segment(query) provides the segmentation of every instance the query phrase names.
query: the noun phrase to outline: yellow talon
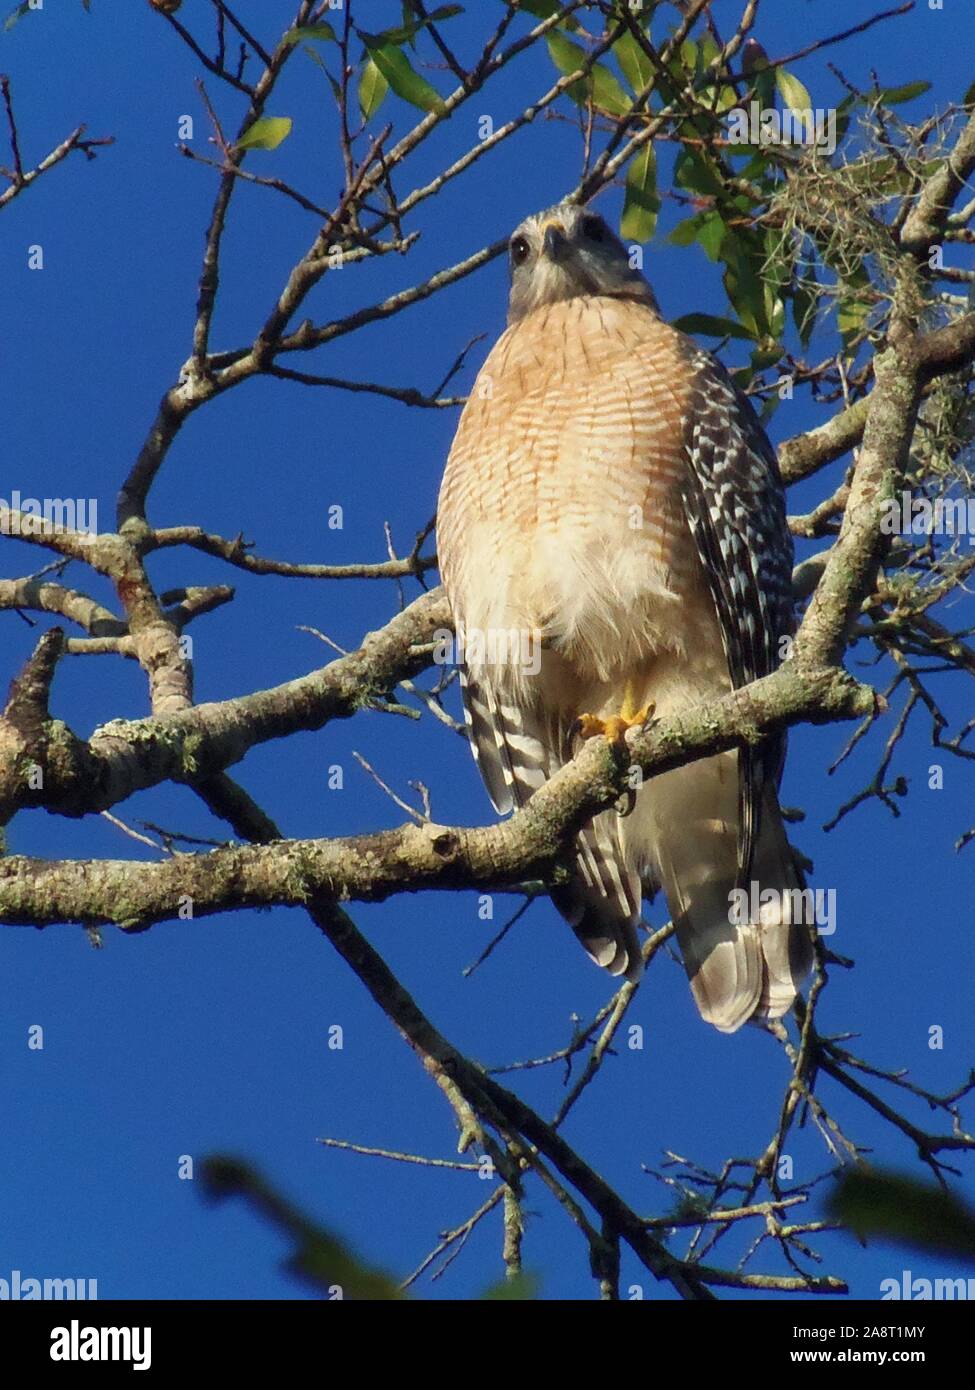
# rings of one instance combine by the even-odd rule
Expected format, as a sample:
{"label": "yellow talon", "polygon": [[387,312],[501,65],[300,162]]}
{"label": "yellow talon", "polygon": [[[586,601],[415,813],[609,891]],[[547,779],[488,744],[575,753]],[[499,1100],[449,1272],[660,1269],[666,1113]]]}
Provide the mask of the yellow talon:
{"label": "yellow talon", "polygon": [[605,719],[588,713],[581,714],[574,723],[572,732],[585,739],[603,735],[610,744],[625,745],[625,736],[628,729],[643,726],[653,715],[656,706],[651,702],[632,715],[625,712]]}
{"label": "yellow talon", "polygon": [[584,712],[575,721],[572,727],[571,733],[586,739],[605,733],[605,722],[598,717]]}

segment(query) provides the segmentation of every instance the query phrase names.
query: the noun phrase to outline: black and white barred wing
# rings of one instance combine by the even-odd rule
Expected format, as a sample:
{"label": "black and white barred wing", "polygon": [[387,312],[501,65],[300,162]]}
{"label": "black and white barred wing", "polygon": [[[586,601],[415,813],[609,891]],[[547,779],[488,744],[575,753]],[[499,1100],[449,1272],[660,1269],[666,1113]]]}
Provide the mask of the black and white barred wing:
{"label": "black and white barred wing", "polygon": [[[700,351],[693,360],[696,373],[688,415],[686,446],[689,465],[685,495],[685,514],[708,578],[718,617],[732,684],[736,689],[774,671],[783,659],[783,638],[793,631],[792,570],[794,552],[786,518],[784,491],[775,454],[752,406],[715,357]],[[743,750],[739,758],[739,868],[742,882],[749,878],[759,826],[763,784],[768,777],[776,784],[784,755],[784,739],[778,738],[761,748]]]}

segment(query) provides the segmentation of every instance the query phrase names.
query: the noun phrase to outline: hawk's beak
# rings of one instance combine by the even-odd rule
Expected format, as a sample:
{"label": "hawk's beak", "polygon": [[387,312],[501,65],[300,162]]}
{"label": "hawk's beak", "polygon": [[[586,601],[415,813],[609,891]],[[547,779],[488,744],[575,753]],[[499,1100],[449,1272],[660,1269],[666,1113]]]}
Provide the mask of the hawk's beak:
{"label": "hawk's beak", "polygon": [[551,261],[558,263],[564,258],[569,248],[569,243],[563,226],[558,222],[553,220],[545,224],[543,231],[543,249],[545,254]]}

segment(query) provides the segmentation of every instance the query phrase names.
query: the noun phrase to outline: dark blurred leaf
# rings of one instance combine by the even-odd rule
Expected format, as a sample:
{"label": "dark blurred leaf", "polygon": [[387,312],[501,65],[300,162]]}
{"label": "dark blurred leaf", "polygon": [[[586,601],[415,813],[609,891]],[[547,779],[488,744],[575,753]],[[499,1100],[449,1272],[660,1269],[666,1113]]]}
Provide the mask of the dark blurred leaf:
{"label": "dark blurred leaf", "polygon": [[393,92],[415,107],[428,112],[443,109],[443,101],[433,86],[414,70],[405,54],[394,44],[385,41],[382,37],[362,34],[370,59]]}
{"label": "dark blurred leaf", "polygon": [[291,132],[293,120],[289,117],[264,117],[253,123],[235,145],[238,150],[249,149],[273,150],[279,146]]}
{"label": "dark blurred leaf", "polygon": [[338,1286],[344,1299],[372,1300],[396,1300],[404,1296],[394,1281],[385,1273],[370,1267],[356,1257],[345,1243],[331,1232],[313,1222],[279,1193],[249,1164],[228,1156],[215,1156],[205,1159],[201,1167],[203,1192],[217,1201],[240,1196],[294,1242],[294,1253],[285,1261],[285,1267],[300,1275],[326,1294]]}
{"label": "dark blurred leaf", "polygon": [[623,239],[642,243],[651,241],[655,231],[660,202],[656,192],[656,163],[652,143],[648,142],[631,161],[627,173],[624,205],[620,225],[620,234]]}
{"label": "dark blurred leaf", "polygon": [[733,320],[700,313],[689,313],[673,321],[673,327],[684,333],[715,337],[730,337],[749,340],[753,337],[741,324]]}
{"label": "dark blurred leaf", "polygon": [[741,61],[742,71],[747,74],[756,73],[768,65],[768,56],[765,50],[759,42],[752,37],[746,40],[742,50]]}
{"label": "dark blurred leaf", "polygon": [[873,1236],[909,1245],[915,1248],[975,1261],[975,1210],[953,1195],[935,1186],[892,1173],[859,1169],[842,1176],[828,1202],[830,1215],[841,1222],[862,1239]]}
{"label": "dark blurred leaf", "polygon": [[536,1299],[540,1281],[536,1275],[522,1272],[513,1279],[505,1279],[489,1287],[481,1297],[487,1301],[527,1301]]}

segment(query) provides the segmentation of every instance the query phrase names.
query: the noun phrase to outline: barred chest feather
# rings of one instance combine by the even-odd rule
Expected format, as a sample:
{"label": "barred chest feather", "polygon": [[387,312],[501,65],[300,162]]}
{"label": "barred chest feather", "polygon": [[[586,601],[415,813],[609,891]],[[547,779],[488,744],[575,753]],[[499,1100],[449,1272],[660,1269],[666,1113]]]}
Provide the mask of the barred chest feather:
{"label": "barred chest feather", "polygon": [[703,572],[688,536],[681,489],[685,471],[685,414],[692,363],[686,340],[669,328],[645,303],[597,296],[562,301],[531,313],[504,332],[482,368],[460,423],[443,480],[438,511],[438,546],[443,577],[457,620],[476,633],[532,631],[573,665],[579,675],[605,681],[664,650],[680,652],[695,640],[696,615],[713,628],[713,611]]}

